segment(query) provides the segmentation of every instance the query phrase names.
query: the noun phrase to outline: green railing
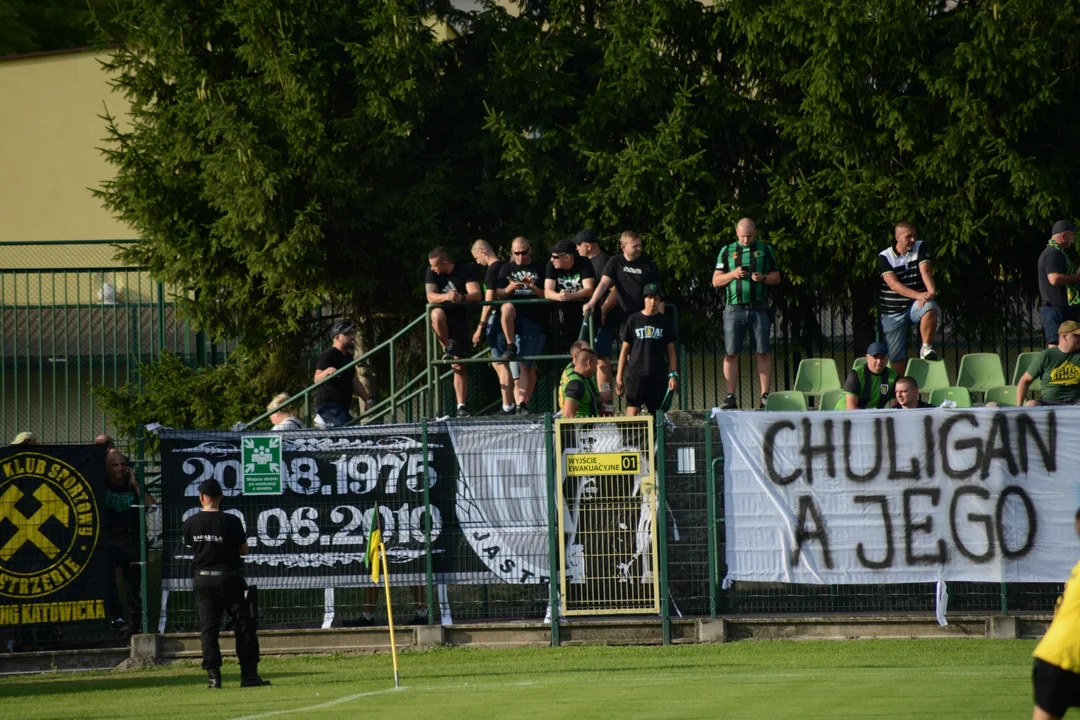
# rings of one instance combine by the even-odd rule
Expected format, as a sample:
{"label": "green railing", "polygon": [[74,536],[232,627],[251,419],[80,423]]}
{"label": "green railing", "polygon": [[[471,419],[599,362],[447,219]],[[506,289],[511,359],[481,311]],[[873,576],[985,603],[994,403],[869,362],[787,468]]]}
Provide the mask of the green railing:
{"label": "green railing", "polygon": [[[351,376],[362,364],[375,362],[387,355],[389,370],[389,395],[367,407],[352,420],[350,424],[374,422],[409,422],[422,417],[431,418],[449,414],[445,409],[448,386],[454,372],[448,366],[459,364],[470,366],[490,365],[504,360],[491,356],[491,348],[483,348],[467,358],[444,359],[428,319],[432,310],[439,308],[440,304],[428,304],[424,315],[418,316],[388,339],[358,356],[326,378],[303,389],[276,406],[243,424],[243,428],[256,428],[277,411],[303,404],[307,418],[314,418],[313,398],[315,391],[324,384],[344,374]],[[403,383],[398,383],[399,361],[404,358],[400,348],[410,334],[415,334],[419,325],[423,327],[425,351],[424,368]],[[555,352],[540,355],[514,358],[519,361],[554,362],[559,363],[547,372],[546,385],[551,389],[569,356],[568,352]],[[471,397],[478,399],[477,410],[481,414],[498,408],[498,400],[483,391],[484,379],[473,372],[470,378]],[[470,309],[487,306],[518,305],[542,305],[557,307],[555,302],[545,299],[481,301],[467,304]],[[677,306],[668,303],[666,307],[677,327],[679,318]],[[537,412],[550,409],[542,398],[536,404]],[[591,316],[589,317],[589,342],[596,336]],[[681,407],[685,407],[686,388],[680,386]],[[534,397],[541,398],[553,393],[535,392]],[[613,353],[613,362],[617,361],[617,353]],[[680,346],[680,356],[685,360]]]}

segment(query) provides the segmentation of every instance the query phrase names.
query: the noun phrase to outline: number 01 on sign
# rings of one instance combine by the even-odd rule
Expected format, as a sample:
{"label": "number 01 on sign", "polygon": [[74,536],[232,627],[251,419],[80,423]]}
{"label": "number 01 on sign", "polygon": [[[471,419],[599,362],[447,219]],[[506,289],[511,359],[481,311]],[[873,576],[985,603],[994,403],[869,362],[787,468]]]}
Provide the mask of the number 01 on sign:
{"label": "number 01 on sign", "polygon": [[280,435],[244,435],[241,444],[241,459],[242,491],[244,495],[278,495],[282,494],[283,477],[282,440]]}
{"label": "number 01 on sign", "polygon": [[610,475],[632,475],[640,473],[640,464],[639,453],[575,453],[566,455],[566,475],[570,477],[577,476]]}

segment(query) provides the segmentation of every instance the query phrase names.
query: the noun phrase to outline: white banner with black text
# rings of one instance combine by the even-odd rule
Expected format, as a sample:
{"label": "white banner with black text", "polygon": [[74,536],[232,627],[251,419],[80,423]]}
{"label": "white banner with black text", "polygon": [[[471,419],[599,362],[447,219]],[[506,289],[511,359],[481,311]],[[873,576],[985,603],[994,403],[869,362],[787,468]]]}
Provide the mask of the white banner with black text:
{"label": "white banner with black text", "polygon": [[1080,408],[1041,408],[879,410],[796,413],[715,411],[723,443],[727,581],[748,581],[824,584],[867,584],[954,581],[987,582],[1063,582],[1080,555],[1074,519],[1080,500]]}

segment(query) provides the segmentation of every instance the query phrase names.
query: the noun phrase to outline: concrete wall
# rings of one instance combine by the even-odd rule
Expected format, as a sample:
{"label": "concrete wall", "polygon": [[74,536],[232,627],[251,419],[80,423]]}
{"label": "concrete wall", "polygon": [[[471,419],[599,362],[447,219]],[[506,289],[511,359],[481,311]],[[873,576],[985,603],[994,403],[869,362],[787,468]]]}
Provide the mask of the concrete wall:
{"label": "concrete wall", "polygon": [[[90,188],[96,188],[115,174],[99,151],[106,136],[104,110],[126,120],[126,99],[111,90],[101,64],[102,56],[92,51],[0,60],[0,101],[5,109],[0,115],[0,221],[0,241],[41,241],[134,238],[134,230],[112,217],[91,194]],[[79,254],[51,253],[42,259],[34,258],[35,248],[0,248],[0,267],[57,266],[112,266],[115,247],[80,248]]]}

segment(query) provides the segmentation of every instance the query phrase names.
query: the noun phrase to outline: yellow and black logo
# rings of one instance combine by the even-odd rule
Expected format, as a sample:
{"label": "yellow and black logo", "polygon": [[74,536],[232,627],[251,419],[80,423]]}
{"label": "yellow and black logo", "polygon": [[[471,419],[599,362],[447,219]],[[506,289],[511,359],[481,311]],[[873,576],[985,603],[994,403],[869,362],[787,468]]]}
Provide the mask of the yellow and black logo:
{"label": "yellow and black logo", "polygon": [[41,453],[21,452],[0,462],[0,596],[23,600],[44,596],[61,589],[79,576],[91,558],[99,538],[100,520],[92,487],[85,477],[68,464]]}

